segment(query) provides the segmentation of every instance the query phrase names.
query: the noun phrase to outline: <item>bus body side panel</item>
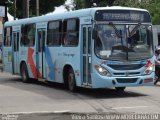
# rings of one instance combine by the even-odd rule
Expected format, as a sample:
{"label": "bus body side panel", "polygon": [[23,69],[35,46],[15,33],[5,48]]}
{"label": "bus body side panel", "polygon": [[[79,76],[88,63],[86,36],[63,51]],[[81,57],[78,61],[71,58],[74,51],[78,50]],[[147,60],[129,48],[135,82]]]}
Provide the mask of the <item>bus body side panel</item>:
{"label": "bus body side panel", "polygon": [[33,48],[31,47],[29,48],[28,49],[28,55],[27,59],[28,57],[27,62],[28,66],[30,73],[29,72],[30,78],[34,78],[37,79],[37,75],[36,62],[36,49],[34,46]]}
{"label": "bus body side panel", "polygon": [[20,60],[21,62],[19,63],[25,62],[26,63],[29,76],[29,78],[33,78],[36,79],[39,77],[36,75],[40,74],[36,67],[36,61],[37,63],[36,58],[36,48],[32,47],[22,47],[21,49]]}
{"label": "bus body side panel", "polygon": [[46,79],[49,81],[55,81],[55,62],[54,55],[56,52],[52,49],[54,48],[49,47],[45,47],[45,63],[46,67],[45,65],[46,75]]}
{"label": "bus body side panel", "polygon": [[76,85],[79,86],[83,85],[82,84],[80,73],[81,69],[80,71],[81,68],[80,63],[81,63],[80,58],[81,60],[80,51],[80,42],[79,40],[79,45],[76,47],[71,47],[69,48],[65,47],[62,55],[62,59],[66,60],[65,59],[67,60],[65,61],[64,62],[64,66],[66,65],[70,65],[72,68],[74,72]]}
{"label": "bus body side panel", "polygon": [[3,63],[3,70],[6,72],[13,73],[12,60],[12,47],[11,46],[9,47],[3,46],[3,51],[2,49],[3,53],[3,61],[2,59]]}
{"label": "bus body side panel", "polygon": [[66,65],[70,65],[72,68],[75,74],[76,79],[76,83],[79,83],[76,85],[80,86],[81,85],[80,76],[80,56],[79,49],[81,48],[77,47],[46,47],[45,49],[45,53],[46,69],[46,76],[48,81],[51,81],[59,83],[64,83],[63,76],[63,69],[65,66]]}
{"label": "bus body side panel", "polygon": [[10,29],[9,36],[7,35],[7,31],[9,30],[4,30],[8,28],[7,27],[9,28],[8,26],[5,26],[6,28],[3,30],[3,39],[2,52],[2,56],[3,70],[6,72],[13,73],[13,69],[12,56],[12,29],[10,26]]}
{"label": "bus body side panel", "polygon": [[35,54],[35,49],[30,47],[25,47],[21,46],[20,49],[20,62],[21,60],[20,65],[23,61],[27,66],[28,74],[29,74],[29,78],[37,78],[36,68],[35,64],[36,66],[35,61],[35,57],[34,52]]}

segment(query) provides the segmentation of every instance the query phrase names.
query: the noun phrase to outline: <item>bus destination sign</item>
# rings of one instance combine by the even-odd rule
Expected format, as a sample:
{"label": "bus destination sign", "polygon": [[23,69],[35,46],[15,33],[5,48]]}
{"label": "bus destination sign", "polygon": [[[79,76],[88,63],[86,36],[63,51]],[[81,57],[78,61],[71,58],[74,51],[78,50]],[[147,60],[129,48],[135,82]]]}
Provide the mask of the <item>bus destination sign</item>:
{"label": "bus destination sign", "polygon": [[97,11],[95,16],[95,20],[100,21],[132,21],[147,22],[151,22],[150,15],[149,16],[148,12],[143,11],[123,10],[100,10],[98,11]]}

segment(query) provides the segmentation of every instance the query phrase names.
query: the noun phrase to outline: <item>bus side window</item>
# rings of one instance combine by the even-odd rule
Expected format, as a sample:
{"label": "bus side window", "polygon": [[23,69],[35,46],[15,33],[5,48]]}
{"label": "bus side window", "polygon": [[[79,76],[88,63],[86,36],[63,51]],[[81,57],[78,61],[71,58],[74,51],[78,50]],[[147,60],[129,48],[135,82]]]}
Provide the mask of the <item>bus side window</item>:
{"label": "bus side window", "polygon": [[10,27],[8,27],[4,29],[4,46],[11,46],[11,40],[12,28]]}
{"label": "bus side window", "polygon": [[35,24],[29,24],[27,25],[23,25],[21,29],[22,29],[21,45],[27,46],[31,47],[29,46],[34,46],[35,42]]}
{"label": "bus side window", "polygon": [[66,37],[68,36],[66,36],[67,32],[66,34],[67,30],[67,20],[64,20],[63,23],[63,40],[62,38],[63,42],[63,45],[67,45]]}
{"label": "bus side window", "polygon": [[48,23],[48,27],[47,40],[47,45],[50,46],[57,46],[61,45],[61,35],[62,25],[62,21],[52,21]]}
{"label": "bus side window", "polygon": [[63,44],[66,46],[78,46],[79,40],[79,19],[67,19],[69,20],[65,20],[63,23]]}

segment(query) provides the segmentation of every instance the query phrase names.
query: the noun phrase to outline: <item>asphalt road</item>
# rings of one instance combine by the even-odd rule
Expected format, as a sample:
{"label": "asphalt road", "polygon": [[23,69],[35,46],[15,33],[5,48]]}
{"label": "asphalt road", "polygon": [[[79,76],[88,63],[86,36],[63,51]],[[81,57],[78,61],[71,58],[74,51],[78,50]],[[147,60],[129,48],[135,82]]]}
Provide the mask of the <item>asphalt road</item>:
{"label": "asphalt road", "polygon": [[5,73],[0,72],[0,119],[5,120],[20,120],[59,120],[82,119],[87,119],[88,116],[82,116],[89,114],[108,114],[106,115],[115,114],[146,114],[144,113],[151,114],[160,114],[160,84],[156,85],[157,86],[139,87],[127,88],[124,93],[118,93],[113,89],[99,89],[93,90],[83,89],[79,89],[77,93],[72,93],[65,89],[64,85],[58,84],[46,84],[38,82],[33,82],[28,84],[21,82],[20,76],[16,76]]}

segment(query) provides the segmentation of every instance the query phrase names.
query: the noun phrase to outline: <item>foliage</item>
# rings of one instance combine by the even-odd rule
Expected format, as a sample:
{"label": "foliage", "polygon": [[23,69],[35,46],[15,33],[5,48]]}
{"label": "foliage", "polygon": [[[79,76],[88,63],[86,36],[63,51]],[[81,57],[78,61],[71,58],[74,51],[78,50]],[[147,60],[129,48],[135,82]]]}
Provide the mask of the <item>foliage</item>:
{"label": "foliage", "polygon": [[116,5],[130,7],[140,8],[147,9],[150,13],[152,17],[152,20],[153,24],[160,24],[160,1],[158,0],[140,0],[142,1],[136,0],[122,0],[124,1],[120,0],[116,0],[114,3],[114,5]]}
{"label": "foliage", "polygon": [[0,4],[3,3],[4,3],[8,0],[1,0],[0,3]]}
{"label": "foliage", "polygon": [[[75,8],[75,9],[88,8],[96,6],[98,7],[102,6],[100,7],[104,6],[102,7],[107,6],[111,6],[115,0],[74,0]],[[93,4],[96,3],[96,5]]]}
{"label": "foliage", "polygon": [[[73,2],[74,10],[77,9],[88,8],[96,6],[98,7],[103,6],[122,6],[131,7],[142,8],[147,9],[150,13],[152,17],[152,20],[153,24],[160,24],[160,0],[72,0]],[[40,15],[46,14],[46,13],[54,11],[55,6],[58,6],[63,5],[66,0],[39,0],[40,6]],[[22,18],[22,12],[23,4],[22,6],[23,0],[16,0],[17,2],[16,6],[17,6],[16,12],[17,16],[17,18]],[[30,0],[30,8],[29,6],[30,12],[30,17],[35,16],[36,16],[36,0]],[[13,3],[8,3],[9,11],[10,14],[13,15],[14,15],[14,7]],[[0,3],[8,2],[8,0],[4,0],[0,0]],[[69,11],[69,6],[65,6],[66,7]],[[9,0],[9,1],[13,2],[15,0]],[[94,4],[95,2],[96,4],[96,5]]]}
{"label": "foliage", "polygon": [[[41,15],[54,11],[55,7],[55,6],[59,6],[63,4],[64,4],[65,0],[39,0],[39,11],[40,15]],[[22,18],[23,14],[23,6],[24,8],[23,4],[23,0],[16,0],[16,14],[17,16],[15,17],[20,18]],[[30,1],[29,4],[29,9],[30,17],[35,16],[36,16],[36,0],[28,0]],[[7,4],[9,8],[9,13],[12,15],[14,15],[14,6],[13,1],[15,0],[9,0],[13,3],[9,3]],[[8,0],[2,0],[0,1],[7,2],[8,2]]]}
{"label": "foliage", "polygon": [[152,17],[152,20],[153,24],[160,24],[160,0],[74,0],[76,5],[74,6],[76,6],[75,9],[85,8],[92,7],[93,7],[93,3],[96,3],[98,7],[103,6],[122,6],[131,7],[140,8],[147,9],[150,13]]}

